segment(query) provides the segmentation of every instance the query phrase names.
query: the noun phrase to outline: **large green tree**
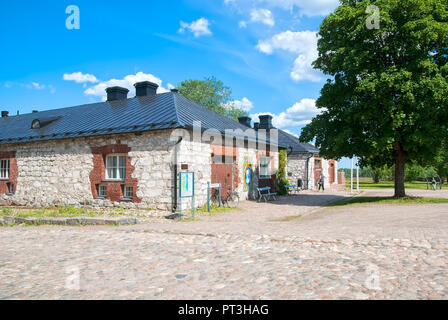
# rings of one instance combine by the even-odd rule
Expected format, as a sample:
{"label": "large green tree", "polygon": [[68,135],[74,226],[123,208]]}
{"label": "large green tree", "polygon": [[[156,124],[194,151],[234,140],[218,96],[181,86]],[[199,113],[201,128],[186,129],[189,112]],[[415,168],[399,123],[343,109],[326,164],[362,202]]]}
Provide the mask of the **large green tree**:
{"label": "large green tree", "polygon": [[196,80],[190,79],[182,81],[177,87],[180,93],[181,94],[191,100],[207,108],[237,121],[238,117],[247,116],[248,113],[234,105],[232,101],[232,90],[222,82],[214,77],[209,77],[202,80]]}
{"label": "large green tree", "polygon": [[[444,0],[389,0],[367,1],[343,0],[335,12],[326,17],[319,28],[318,57],[313,66],[331,77],[322,89],[316,104],[322,111],[301,133],[301,141],[315,141],[323,156],[337,159],[355,155],[360,157],[362,165],[376,167],[384,165],[395,165],[395,197],[405,197],[404,179],[406,162],[412,162],[424,165],[434,159],[447,132],[448,84],[448,2]],[[372,5],[379,9],[379,25],[375,25],[375,9]]]}

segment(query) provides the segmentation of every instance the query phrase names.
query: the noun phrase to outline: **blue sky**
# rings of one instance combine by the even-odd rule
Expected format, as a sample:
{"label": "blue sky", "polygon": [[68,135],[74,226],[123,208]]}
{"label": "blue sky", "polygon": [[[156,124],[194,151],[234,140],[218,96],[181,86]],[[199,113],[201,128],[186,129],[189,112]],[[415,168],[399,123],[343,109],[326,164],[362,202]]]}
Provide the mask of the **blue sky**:
{"label": "blue sky", "polygon": [[[109,85],[132,86],[133,81],[148,80],[158,82],[165,91],[185,79],[201,79],[208,76],[215,76],[231,87],[236,104],[255,116],[260,113],[272,113],[276,126],[296,134],[318,112],[314,104],[326,77],[309,66],[316,56],[316,32],[323,18],[337,6],[338,0],[226,0],[202,1],[194,0],[172,1],[71,1],[41,1],[1,2],[0,7],[0,34],[2,41],[0,56],[0,108],[13,114],[64,107],[104,100],[104,88]],[[66,26],[66,7],[75,4],[80,11],[80,28],[69,30]],[[349,166],[344,159],[340,165]]]}

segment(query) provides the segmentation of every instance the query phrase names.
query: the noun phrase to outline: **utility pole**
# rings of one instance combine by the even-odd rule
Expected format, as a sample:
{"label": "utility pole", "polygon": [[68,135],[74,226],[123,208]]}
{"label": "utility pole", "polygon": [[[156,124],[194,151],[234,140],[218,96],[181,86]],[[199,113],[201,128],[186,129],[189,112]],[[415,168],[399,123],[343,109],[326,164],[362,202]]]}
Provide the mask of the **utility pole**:
{"label": "utility pole", "polygon": [[358,156],[356,159],[357,163],[356,161],[357,169],[357,191],[359,194],[359,161]]}
{"label": "utility pole", "polygon": [[353,173],[354,161],[352,156],[351,161],[351,186],[350,193],[353,193]]}

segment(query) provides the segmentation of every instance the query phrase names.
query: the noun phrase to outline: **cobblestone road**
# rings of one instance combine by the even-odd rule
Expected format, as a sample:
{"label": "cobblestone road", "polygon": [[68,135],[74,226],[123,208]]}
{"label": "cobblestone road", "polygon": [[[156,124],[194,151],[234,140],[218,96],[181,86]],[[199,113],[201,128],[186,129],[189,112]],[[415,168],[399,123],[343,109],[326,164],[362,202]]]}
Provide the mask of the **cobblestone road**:
{"label": "cobblestone road", "polygon": [[[322,209],[318,205],[340,198],[341,194],[323,196],[311,193],[292,204],[287,204],[285,200],[270,204],[244,203],[242,210],[189,222],[153,222],[136,226],[110,227],[63,227],[53,226],[0,228],[0,299],[72,299],[265,299],[379,299],[383,298],[404,299],[448,299],[448,205],[389,205],[380,207],[365,205]],[[296,219],[284,219],[301,215]]]}

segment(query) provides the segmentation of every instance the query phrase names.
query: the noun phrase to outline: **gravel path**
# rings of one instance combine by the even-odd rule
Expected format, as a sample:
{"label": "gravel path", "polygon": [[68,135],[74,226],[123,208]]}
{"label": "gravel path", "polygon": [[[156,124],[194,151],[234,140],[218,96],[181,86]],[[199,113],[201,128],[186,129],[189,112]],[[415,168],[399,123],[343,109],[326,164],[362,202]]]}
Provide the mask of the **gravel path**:
{"label": "gravel path", "polygon": [[[62,226],[0,227],[0,299],[187,299],[425,299],[448,299],[448,204],[426,205],[365,205],[330,208],[321,208],[323,204],[346,197],[344,193],[320,194],[310,192],[299,196],[283,199],[276,203],[260,204],[249,202],[241,204],[243,209],[190,222],[153,222],[140,225],[115,227],[107,226],[71,227]],[[440,196],[448,197],[448,192],[442,192]]]}

